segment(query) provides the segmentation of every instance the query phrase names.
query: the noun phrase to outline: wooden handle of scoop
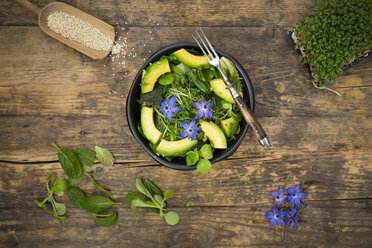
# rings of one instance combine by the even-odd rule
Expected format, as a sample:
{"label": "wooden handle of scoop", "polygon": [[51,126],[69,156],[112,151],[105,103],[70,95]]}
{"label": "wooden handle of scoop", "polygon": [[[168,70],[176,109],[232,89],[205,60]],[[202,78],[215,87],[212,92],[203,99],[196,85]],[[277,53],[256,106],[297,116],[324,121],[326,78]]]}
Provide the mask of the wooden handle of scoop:
{"label": "wooden handle of scoop", "polygon": [[26,8],[35,13],[35,14],[39,16],[39,15],[41,11],[41,9],[37,6],[31,3],[30,1],[26,0],[13,0],[16,2]]}

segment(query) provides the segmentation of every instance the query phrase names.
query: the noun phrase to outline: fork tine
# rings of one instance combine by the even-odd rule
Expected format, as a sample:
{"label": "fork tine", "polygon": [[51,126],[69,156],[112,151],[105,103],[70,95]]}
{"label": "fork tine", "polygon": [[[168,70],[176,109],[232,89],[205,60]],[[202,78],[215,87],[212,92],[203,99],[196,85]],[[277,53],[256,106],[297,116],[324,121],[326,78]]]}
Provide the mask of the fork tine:
{"label": "fork tine", "polygon": [[207,58],[208,62],[210,61],[209,57],[202,46],[201,45],[195,36],[192,34],[192,36],[198,45],[199,47],[202,51],[205,57]]}
{"label": "fork tine", "polygon": [[205,49],[208,51],[208,55],[213,59],[213,55],[212,54],[208,48],[208,47],[205,43],[203,39],[198,32],[197,30],[196,33],[203,44]]}
{"label": "fork tine", "polygon": [[200,29],[200,30],[202,34],[207,42],[209,46],[213,52],[213,54],[216,56],[214,57],[218,57],[218,55],[213,47],[206,36],[201,28]]}

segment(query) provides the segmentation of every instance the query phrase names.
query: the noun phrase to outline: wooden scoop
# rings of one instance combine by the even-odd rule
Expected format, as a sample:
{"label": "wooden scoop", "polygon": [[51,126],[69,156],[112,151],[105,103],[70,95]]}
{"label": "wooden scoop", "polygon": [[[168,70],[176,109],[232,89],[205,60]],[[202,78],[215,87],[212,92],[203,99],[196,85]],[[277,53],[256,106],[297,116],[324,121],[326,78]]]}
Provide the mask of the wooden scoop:
{"label": "wooden scoop", "polygon": [[66,38],[50,29],[47,22],[48,15],[54,12],[59,11],[69,14],[88,22],[98,29],[104,34],[108,36],[112,41],[112,46],[115,38],[115,32],[114,27],[82,11],[67,4],[59,2],[54,2],[47,5],[42,9],[33,4],[27,0],[13,0],[38,15],[38,22],[39,26],[43,32],[52,37],[69,46],[90,57],[94,59],[101,59],[107,56],[111,49],[107,50],[96,50],[88,47],[76,41]]}

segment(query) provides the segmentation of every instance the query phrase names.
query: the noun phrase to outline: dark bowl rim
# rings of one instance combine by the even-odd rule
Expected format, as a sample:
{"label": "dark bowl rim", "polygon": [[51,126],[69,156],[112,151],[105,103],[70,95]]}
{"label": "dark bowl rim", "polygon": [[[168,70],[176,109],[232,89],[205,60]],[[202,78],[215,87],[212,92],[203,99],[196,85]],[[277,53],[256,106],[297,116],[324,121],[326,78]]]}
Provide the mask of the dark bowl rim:
{"label": "dark bowl rim", "polygon": [[[126,102],[126,116],[130,131],[137,141],[153,159],[162,165],[166,166],[166,167],[178,170],[195,170],[197,166],[188,166],[185,164],[179,164],[171,162],[153,152],[147,143],[143,142],[141,139],[142,136],[137,129],[137,126],[132,119],[130,115],[131,113],[131,107],[133,103],[136,104],[136,101],[130,101],[133,97],[137,98],[133,92],[138,85],[142,77],[142,71],[151,63],[158,59],[163,55],[167,55],[180,48],[192,48],[201,51],[196,43],[184,42],[177,42],[163,47],[158,50],[149,57],[149,58],[139,70],[131,85]],[[249,102],[248,104],[252,112],[254,111],[255,103],[254,90],[248,74],[239,62],[231,56],[216,49],[216,52],[221,56],[223,56],[231,60],[235,65],[243,79],[244,86],[246,86],[249,97]],[[243,120],[241,124],[241,130],[237,139],[233,141],[234,143],[231,147],[227,149],[228,151],[220,156],[214,157],[211,161],[212,164],[227,158],[233,154],[237,150],[245,136],[248,129],[247,123]]]}

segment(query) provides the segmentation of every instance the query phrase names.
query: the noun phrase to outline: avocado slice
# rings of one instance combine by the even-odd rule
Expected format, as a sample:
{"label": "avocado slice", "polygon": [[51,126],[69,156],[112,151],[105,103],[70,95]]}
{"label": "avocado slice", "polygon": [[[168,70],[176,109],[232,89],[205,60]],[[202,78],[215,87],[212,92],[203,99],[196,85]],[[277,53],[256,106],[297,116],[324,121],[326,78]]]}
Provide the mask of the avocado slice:
{"label": "avocado slice", "polygon": [[193,140],[193,141],[188,137],[177,141],[169,141],[162,139],[156,149],[156,152],[164,156],[178,156],[183,155],[194,147],[198,142],[197,140]]}
{"label": "avocado slice", "polygon": [[188,52],[188,51],[183,48],[182,48],[173,53],[174,56],[181,62],[188,66],[196,68],[203,66],[209,66],[208,60],[207,60],[205,56],[201,55],[195,55]]}
{"label": "avocado slice", "polygon": [[154,123],[154,109],[153,107],[149,107],[143,106],[141,110],[141,124],[143,133],[148,140],[153,144],[157,144],[162,136],[162,132],[159,131],[156,127]]}
{"label": "avocado slice", "polygon": [[[230,103],[235,103],[235,102],[231,94],[229,89],[227,89],[227,87],[222,78],[217,78],[219,79],[214,79],[209,82],[211,86],[212,90],[217,96]],[[243,97],[243,93],[241,92],[238,93]]]}
{"label": "avocado slice", "polygon": [[236,132],[238,128],[238,121],[232,117],[221,121],[220,124],[221,127],[226,136],[230,138],[231,137],[236,134]]}
{"label": "avocado slice", "polygon": [[142,79],[141,84],[141,92],[142,94],[147,93],[152,91],[154,87],[156,82],[160,76],[171,71],[170,68],[169,63],[167,59],[162,59],[156,62],[155,62],[146,69],[146,72]]}
{"label": "avocado slice", "polygon": [[227,143],[226,138],[223,132],[220,127],[219,127],[213,122],[202,121],[200,126],[203,131],[210,141],[213,148],[220,149],[226,149],[227,147]]}

